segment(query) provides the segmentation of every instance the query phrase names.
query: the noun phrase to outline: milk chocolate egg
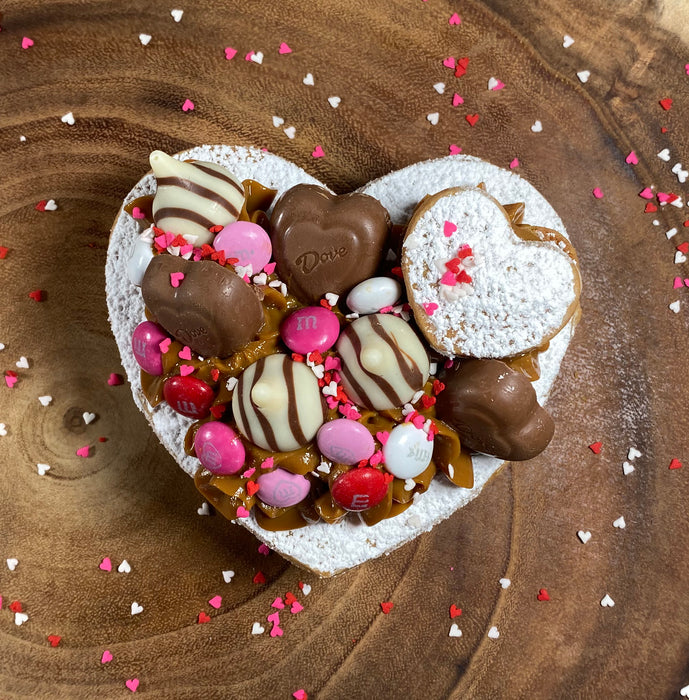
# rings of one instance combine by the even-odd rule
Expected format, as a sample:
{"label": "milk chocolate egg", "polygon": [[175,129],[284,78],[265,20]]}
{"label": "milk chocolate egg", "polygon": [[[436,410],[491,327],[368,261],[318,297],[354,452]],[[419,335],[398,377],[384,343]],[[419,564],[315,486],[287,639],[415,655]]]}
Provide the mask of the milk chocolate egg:
{"label": "milk chocolate egg", "polygon": [[410,400],[417,391],[422,389],[429,376],[429,360],[425,348],[409,325],[400,318],[387,314],[372,314],[357,319],[342,332],[336,346],[342,362],[341,377],[347,395],[356,403],[371,409],[384,410],[399,407]]}
{"label": "milk chocolate egg", "polygon": [[325,419],[326,411],[315,374],[303,363],[294,362],[285,355],[276,354],[262,358],[248,367],[240,376],[233,394],[232,405],[233,414],[239,429],[246,438],[263,449],[282,452],[294,450],[307,444],[313,439]]}

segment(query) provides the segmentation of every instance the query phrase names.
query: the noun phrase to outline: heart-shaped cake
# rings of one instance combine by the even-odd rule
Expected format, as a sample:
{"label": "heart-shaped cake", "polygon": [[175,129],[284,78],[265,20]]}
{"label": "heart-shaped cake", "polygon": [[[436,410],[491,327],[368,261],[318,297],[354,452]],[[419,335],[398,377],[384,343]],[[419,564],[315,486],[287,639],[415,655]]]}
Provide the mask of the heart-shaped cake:
{"label": "heart-shaped cake", "polygon": [[[260,149],[203,145],[172,158],[155,151],[151,165],[163,169],[158,197],[155,177],[149,173],[131,190],[113,226],[106,269],[106,291],[111,323],[134,398],[160,440],[214,506],[285,557],[326,577],[393,550],[428,530],[474,498],[505,459],[528,459],[545,448],[552,434],[552,421],[543,408],[578,319],[579,276],[576,258],[559,217],[537,191],[517,175],[466,155],[419,163],[369,183],[353,194],[338,197],[296,165]],[[545,299],[526,295],[525,289],[538,277]]]}

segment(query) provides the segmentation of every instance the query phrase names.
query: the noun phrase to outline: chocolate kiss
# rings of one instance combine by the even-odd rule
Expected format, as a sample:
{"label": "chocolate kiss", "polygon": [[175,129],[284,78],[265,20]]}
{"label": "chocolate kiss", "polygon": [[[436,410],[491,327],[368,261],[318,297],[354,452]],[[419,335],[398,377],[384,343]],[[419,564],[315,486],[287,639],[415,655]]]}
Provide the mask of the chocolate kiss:
{"label": "chocolate kiss", "polygon": [[536,456],[549,444],[554,432],[554,424],[551,417],[538,403],[535,391],[526,376],[512,369],[500,360],[477,360],[459,361],[459,366],[445,374],[441,379],[447,387],[437,396],[437,416],[456,430],[464,447],[506,460],[526,460]]}
{"label": "chocolate kiss", "polygon": [[374,275],[383,256],[383,247],[389,232],[390,222],[387,211],[375,198],[358,193],[337,196],[316,185],[298,185],[288,190],[275,204],[271,220],[271,234],[274,258],[280,275],[287,284],[289,291],[307,304],[317,303],[326,293],[345,294],[358,283]]}
{"label": "chocolate kiss", "polygon": [[[225,357],[237,351],[253,339],[264,323],[263,308],[256,294],[235,272],[212,261],[189,261],[177,256],[162,254],[152,258],[145,273],[141,287],[144,302],[159,324],[178,340],[203,357]],[[171,273],[183,273],[184,277],[176,288],[171,285]]]}

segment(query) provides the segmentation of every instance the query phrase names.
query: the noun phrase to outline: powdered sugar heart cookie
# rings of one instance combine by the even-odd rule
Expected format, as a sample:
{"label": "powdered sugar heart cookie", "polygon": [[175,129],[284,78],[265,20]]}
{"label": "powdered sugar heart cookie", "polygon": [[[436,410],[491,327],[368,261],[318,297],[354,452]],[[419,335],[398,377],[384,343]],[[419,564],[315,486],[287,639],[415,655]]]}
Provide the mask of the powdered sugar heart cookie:
{"label": "powdered sugar heart cookie", "polygon": [[577,261],[565,239],[556,232],[521,225],[522,210],[518,207],[511,207],[516,223],[498,201],[482,188],[450,188],[427,198],[419,205],[409,224],[403,246],[402,267],[411,306],[418,324],[430,344],[444,355],[486,358],[504,358],[526,353],[547,343],[569,320],[576,309],[581,285]]}
{"label": "powdered sugar heart cookie", "polygon": [[[332,524],[320,521],[301,529],[270,531],[260,526],[253,509],[247,517],[240,517],[235,521],[248,529],[275,551],[322,576],[330,576],[393,550],[431,528],[476,497],[492,474],[503,464],[502,460],[474,454],[470,459],[473,467],[473,487],[460,489],[441,476],[433,479],[424,493],[417,493],[404,513],[366,528],[357,520],[347,517]],[[562,222],[544,198],[530,185],[515,174],[469,156],[452,156],[413,165],[367,184],[359,190],[374,197],[388,210],[393,223],[406,224],[416,206],[426,195],[455,187],[476,187],[480,182],[500,202],[524,202],[524,220],[565,233]],[[117,216],[110,239],[106,269],[106,292],[111,324],[135,401],[146,417],[155,433],[181,467],[192,477],[198,470],[199,460],[185,453],[185,435],[194,421],[175,411],[166,402],[152,408],[143,392],[140,368],[132,351],[131,343],[135,328],[144,320],[144,304],[140,293],[126,272],[131,249],[139,240],[140,224],[122,208]],[[279,195],[298,183],[323,185],[294,164],[260,149],[225,146],[202,146],[176,155],[178,159],[209,161],[225,166],[241,181],[252,179],[277,190]],[[548,349],[539,356],[541,375],[532,385],[540,402],[544,402],[557,375],[560,364],[573,333],[575,317],[552,339]],[[125,204],[155,191],[155,180],[149,173],[138,183],[125,199]]]}

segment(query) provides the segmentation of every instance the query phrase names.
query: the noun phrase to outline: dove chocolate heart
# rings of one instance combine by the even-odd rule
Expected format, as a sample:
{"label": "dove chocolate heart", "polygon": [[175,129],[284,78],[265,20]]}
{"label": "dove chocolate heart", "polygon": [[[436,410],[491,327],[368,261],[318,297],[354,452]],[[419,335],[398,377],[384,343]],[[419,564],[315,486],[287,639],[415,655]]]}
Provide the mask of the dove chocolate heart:
{"label": "dove chocolate heart", "polygon": [[294,295],[306,303],[315,303],[327,293],[344,294],[360,282],[374,275],[381,260],[390,226],[389,216],[385,208],[374,198],[358,193],[337,196],[316,185],[298,185],[291,188],[276,202],[271,219],[271,233],[274,257],[281,275]]}
{"label": "dove chocolate heart", "polygon": [[470,360],[461,362],[441,378],[447,388],[438,396],[436,407],[438,417],[455,429],[464,447],[505,460],[525,460],[533,458],[545,449],[553,436],[554,425],[550,416],[538,403],[536,393],[527,377],[498,360]]}
{"label": "dove chocolate heart", "polygon": [[178,340],[200,355],[206,357],[212,356],[225,357],[240,349],[253,339],[264,323],[263,308],[256,294],[235,272],[212,261],[189,262],[177,256],[157,255],[149,264],[142,282],[141,289],[144,302],[159,324]]}

